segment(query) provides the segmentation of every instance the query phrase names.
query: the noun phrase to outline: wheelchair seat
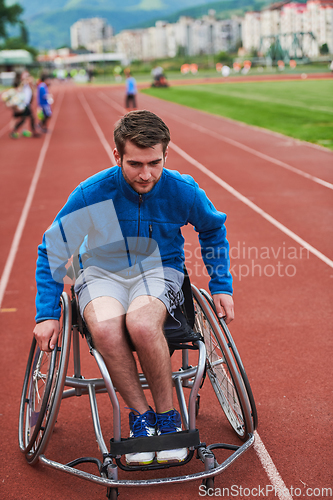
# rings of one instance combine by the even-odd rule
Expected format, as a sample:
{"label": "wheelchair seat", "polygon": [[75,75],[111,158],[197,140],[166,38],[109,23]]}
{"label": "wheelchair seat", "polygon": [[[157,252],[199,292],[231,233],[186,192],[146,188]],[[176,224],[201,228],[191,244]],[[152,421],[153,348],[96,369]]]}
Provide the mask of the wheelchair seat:
{"label": "wheelchair seat", "polygon": [[[176,320],[180,323],[178,327],[170,328],[166,328],[164,332],[171,356],[175,350],[187,349],[194,350],[198,349],[195,342],[204,340],[199,330],[194,331],[194,316],[195,316],[193,299],[190,280],[186,267],[184,265],[184,280],[182,288],[184,299],[184,303],[176,307],[173,313]],[[74,298],[72,301],[72,322],[79,325],[79,329],[82,335],[86,337],[89,345],[93,348],[93,341],[90,333],[84,321],[79,312],[77,302]],[[67,272],[67,276],[74,281],[74,277],[78,275],[78,269],[77,264],[68,268]],[[127,331],[127,338],[132,350],[135,350]]]}
{"label": "wheelchair seat", "polygon": [[171,356],[175,350],[184,349],[195,349],[199,348],[195,344],[196,341],[203,341],[203,337],[199,331],[194,332],[180,306],[178,306],[174,312],[174,317],[180,322],[180,326],[178,328],[166,329],[165,332],[165,336],[167,340],[170,352]]}

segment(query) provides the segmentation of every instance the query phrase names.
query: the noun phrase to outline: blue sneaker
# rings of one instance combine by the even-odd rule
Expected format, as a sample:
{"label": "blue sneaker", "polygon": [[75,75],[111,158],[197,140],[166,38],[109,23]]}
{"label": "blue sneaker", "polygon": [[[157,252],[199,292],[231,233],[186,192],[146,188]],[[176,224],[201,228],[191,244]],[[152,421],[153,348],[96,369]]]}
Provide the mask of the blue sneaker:
{"label": "blue sneaker", "polygon": [[[157,420],[157,435],[172,433],[182,431],[181,419],[180,415],[178,411],[174,409],[160,414],[158,413],[156,414]],[[166,450],[157,452],[156,454],[158,463],[173,463],[182,462],[187,456],[187,448],[180,448],[178,449]]]}
{"label": "blue sneaker", "polygon": [[[129,413],[129,417],[130,433],[130,437],[143,437],[154,436],[156,433],[156,414],[151,408],[143,414],[141,414],[135,410]],[[141,452],[135,453],[126,454],[125,458],[128,465],[144,465],[149,464],[153,462],[155,456],[155,452]]]}

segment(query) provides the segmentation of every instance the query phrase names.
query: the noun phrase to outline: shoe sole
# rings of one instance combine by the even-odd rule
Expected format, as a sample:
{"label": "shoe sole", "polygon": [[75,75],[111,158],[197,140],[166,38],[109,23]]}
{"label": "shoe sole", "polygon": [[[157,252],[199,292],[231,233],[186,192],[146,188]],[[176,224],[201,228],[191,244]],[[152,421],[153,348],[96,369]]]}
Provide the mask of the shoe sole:
{"label": "shoe sole", "polygon": [[169,463],[167,464],[172,463],[180,463],[184,461],[185,461],[186,457],[185,458],[178,460],[180,459],[174,459],[158,460],[157,458],[157,463],[162,464]]}
{"label": "shoe sole", "polygon": [[134,461],[128,462],[126,459],[126,464],[129,466],[135,465],[136,466],[140,466],[149,465],[154,462],[152,461],[154,460],[148,461],[143,462],[141,461]]}
{"label": "shoe sole", "polygon": [[180,463],[186,460],[186,459],[188,455],[186,452],[186,455],[182,458],[174,458],[166,459],[168,458],[162,459],[156,457],[157,463],[161,464],[168,463]]}

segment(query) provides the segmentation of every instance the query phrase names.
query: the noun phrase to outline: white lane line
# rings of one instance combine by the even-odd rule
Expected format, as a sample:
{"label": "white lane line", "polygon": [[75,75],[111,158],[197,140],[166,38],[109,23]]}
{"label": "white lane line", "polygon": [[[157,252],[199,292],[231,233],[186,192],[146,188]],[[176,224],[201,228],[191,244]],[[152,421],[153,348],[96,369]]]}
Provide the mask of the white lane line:
{"label": "white lane line", "polygon": [[2,303],[5,292],[16,256],[26,222],[30,209],[36,189],[43,166],[45,158],[60,109],[64,94],[63,93],[59,95],[59,100],[53,116],[53,126],[51,132],[45,136],[45,138],[40,153],[28,193],[14,236],[8,257],[0,281],[0,308]]}
{"label": "white lane line", "polygon": [[256,430],[253,435],[255,435],[254,448],[261,463],[271,483],[274,488],[274,494],[281,500],[292,500],[292,497],[284,482],[277,469],[269,454],[260,437]]}
{"label": "white lane line", "polygon": [[[327,257],[311,245],[266,212],[243,195],[203,165],[189,155],[183,150],[172,142],[171,141],[169,147],[175,151],[187,161],[203,172],[226,190],[264,218],[280,230],[328,265],[333,268],[333,261]],[[119,111],[124,113],[126,110],[113,100],[101,92],[100,91],[99,97]],[[184,122],[188,125],[190,123]],[[171,116],[175,119],[174,115]],[[166,114],[170,114],[167,111]]]}
{"label": "white lane line", "polygon": [[102,92],[99,92],[98,95],[101,99],[110,104],[118,111],[123,115],[126,111],[126,109],[120,105],[115,101],[107,96]]}
{"label": "white lane line", "polygon": [[169,147],[175,151],[187,161],[204,173],[230,193],[269,222],[291,238],[328,265],[333,268],[333,261],[327,257],[311,245],[266,212],[243,195],[203,165],[189,155],[178,146],[171,142]]}
{"label": "white lane line", "polygon": [[105,150],[111,161],[114,165],[116,162],[111,147],[107,141],[97,121],[89,105],[86,100],[85,96],[81,93],[78,96],[81,103],[84,109],[85,110],[90,121]]}
{"label": "white lane line", "polygon": [[219,133],[215,132],[195,123],[187,121],[173,114],[166,111],[162,111],[173,119],[200,132],[215,138],[219,140],[229,144],[255,156],[281,167],[305,178],[317,183],[325,187],[333,190],[333,184],[305,172],[299,169],[277,159],[265,154],[260,152],[237,141],[226,137]]}
{"label": "white lane line", "polygon": [[[226,137],[220,134],[195,123],[183,119],[170,112],[163,110],[163,113],[186,126],[190,127],[200,132],[225,142],[244,151],[283,168],[303,177],[325,187],[333,190],[333,184],[303,171],[277,159],[258,151],[232,139]],[[117,103],[102,92],[97,95],[103,100],[111,105],[122,114],[127,111]]]}
{"label": "white lane line", "polygon": [[[260,461],[273,487],[276,494],[280,500],[293,500],[277,469],[274,464],[257,431],[255,431],[255,439],[256,439],[254,447]],[[171,143],[170,146],[172,148],[197,167],[203,168],[205,173],[212,173],[198,162],[197,162],[178,147]],[[107,102],[112,106],[123,114],[125,109],[120,107],[117,103],[100,92],[98,95],[106,102]],[[227,185],[232,190],[232,194],[238,193],[237,194],[246,200],[248,199],[241,195],[235,190],[221,180],[222,185],[225,189]],[[212,178],[216,181],[215,177],[219,178],[215,176]]]}

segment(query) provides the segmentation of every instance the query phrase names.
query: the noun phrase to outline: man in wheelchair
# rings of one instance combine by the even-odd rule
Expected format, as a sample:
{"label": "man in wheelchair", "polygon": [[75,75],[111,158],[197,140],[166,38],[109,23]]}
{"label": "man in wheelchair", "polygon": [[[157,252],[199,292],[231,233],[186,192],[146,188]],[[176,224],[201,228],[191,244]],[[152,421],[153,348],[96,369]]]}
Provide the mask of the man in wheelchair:
{"label": "man in wheelchair", "polygon": [[[218,316],[225,317],[227,323],[233,319],[232,279],[229,270],[229,251],[225,226],[226,215],[216,210],[204,192],[191,177],[165,168],[170,138],[169,129],[159,117],[145,109],[126,114],[116,124],[114,132],[116,166],[104,170],[82,182],[73,192],[39,245],[36,276],[37,285],[35,338],[41,350],[52,351],[59,333],[60,299],[68,261],[78,248],[80,271],[74,284],[81,315],[91,335],[95,347],[103,357],[110,374],[112,381],[131,411],[129,415],[130,436],[135,437],[176,432],[181,430],[180,412],[174,410],[171,361],[165,331],[177,327],[179,323],[174,314],[176,309],[184,300],[182,289],[184,277],[184,241],[180,228],[190,222],[199,234],[203,259],[210,276],[209,284]],[[157,463],[180,462],[186,459],[187,449],[180,448],[156,452]],[[153,397],[155,410],[149,406],[140,382],[133,351],[134,347]],[[151,464],[156,456],[154,452],[127,453],[126,460],[129,465]]]}

